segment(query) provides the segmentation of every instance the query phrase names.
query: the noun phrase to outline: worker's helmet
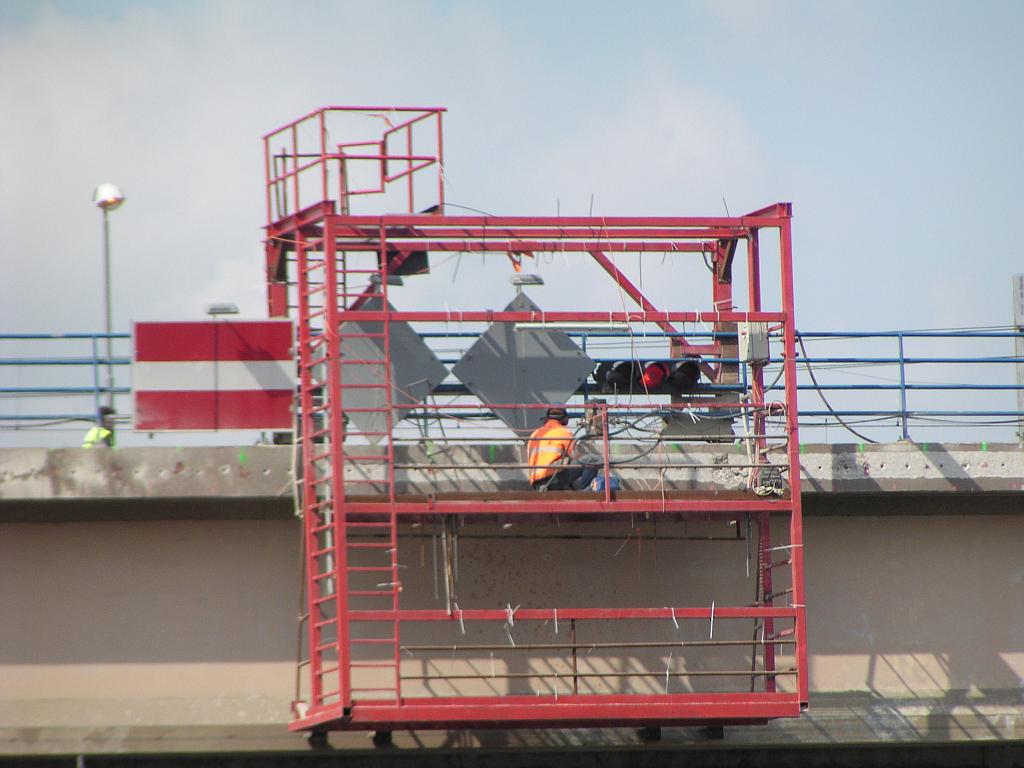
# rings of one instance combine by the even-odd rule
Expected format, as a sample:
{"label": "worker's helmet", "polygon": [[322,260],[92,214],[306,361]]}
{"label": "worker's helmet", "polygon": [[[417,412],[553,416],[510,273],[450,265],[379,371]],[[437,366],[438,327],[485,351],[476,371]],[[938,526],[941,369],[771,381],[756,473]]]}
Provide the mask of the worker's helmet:
{"label": "worker's helmet", "polygon": [[553,407],[547,409],[544,419],[546,420],[553,419],[560,421],[564,424],[568,421],[568,415],[566,409],[561,407]]}

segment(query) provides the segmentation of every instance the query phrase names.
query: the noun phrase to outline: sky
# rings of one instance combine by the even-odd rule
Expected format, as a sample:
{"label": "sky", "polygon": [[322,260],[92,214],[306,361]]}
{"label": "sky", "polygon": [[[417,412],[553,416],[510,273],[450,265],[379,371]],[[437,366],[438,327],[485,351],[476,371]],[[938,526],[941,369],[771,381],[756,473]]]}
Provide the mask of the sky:
{"label": "sky", "polygon": [[[100,181],[120,184],[128,201],[111,215],[114,329],[126,331],[133,320],[196,319],[210,302],[234,301],[248,317],[264,317],[262,134],[324,104],[444,105],[447,200],[496,214],[713,215],[747,212],[779,200],[793,202],[797,326],[806,330],[893,329],[1004,326],[1011,322],[1010,276],[1024,269],[1013,228],[1020,216],[1024,155],[1021,150],[1024,2],[454,2],[82,1],[0,1],[0,245],[2,326],[6,332],[99,331],[103,324],[101,218],[91,196]],[[459,306],[482,294],[499,303],[508,292],[481,293],[471,264],[459,275],[445,272],[446,299]],[[397,303],[430,303],[438,294],[410,285]],[[546,288],[533,298],[551,309],[562,303],[564,290]]]}

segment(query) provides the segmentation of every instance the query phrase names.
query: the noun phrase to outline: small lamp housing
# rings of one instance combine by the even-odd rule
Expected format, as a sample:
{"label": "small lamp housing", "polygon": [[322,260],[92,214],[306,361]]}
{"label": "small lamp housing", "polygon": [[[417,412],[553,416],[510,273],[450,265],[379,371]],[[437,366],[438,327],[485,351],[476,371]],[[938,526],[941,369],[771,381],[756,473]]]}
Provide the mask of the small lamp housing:
{"label": "small lamp housing", "polygon": [[96,205],[105,211],[115,210],[122,205],[126,198],[122,191],[117,185],[110,183],[102,183],[96,187],[94,194],[94,201]]}

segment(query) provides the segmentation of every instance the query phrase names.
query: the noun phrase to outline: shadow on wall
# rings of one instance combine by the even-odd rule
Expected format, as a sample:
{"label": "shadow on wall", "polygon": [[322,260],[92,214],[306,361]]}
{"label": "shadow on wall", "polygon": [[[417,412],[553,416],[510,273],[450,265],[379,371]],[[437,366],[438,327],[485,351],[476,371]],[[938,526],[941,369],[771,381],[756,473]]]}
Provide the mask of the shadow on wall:
{"label": "shadow on wall", "polygon": [[980,492],[984,490],[972,474],[978,469],[984,470],[987,466],[982,459],[981,468],[973,468],[960,457],[953,456],[945,445],[937,443],[906,444],[898,443],[876,450],[863,444],[835,444],[828,446],[817,446],[801,455],[803,470],[801,477],[806,489],[822,495],[833,493],[865,495],[895,491],[906,491],[908,482],[919,491],[946,493],[951,491],[964,492]]}
{"label": "shadow on wall", "polygon": [[[844,701],[854,701],[860,693],[878,721],[870,724],[875,732],[899,737],[946,738],[957,736],[958,718],[966,712],[981,715],[989,705],[1020,704],[1024,662],[1024,617],[1019,610],[1024,594],[1024,566],[1019,555],[1024,547],[1024,529],[1014,517],[1000,515],[934,516],[922,508],[921,516],[821,517],[805,521],[805,532],[812,690],[824,695],[843,692]],[[928,706],[925,733],[897,712],[891,701]],[[971,504],[967,493],[960,503]],[[956,460],[946,455],[942,463]]]}

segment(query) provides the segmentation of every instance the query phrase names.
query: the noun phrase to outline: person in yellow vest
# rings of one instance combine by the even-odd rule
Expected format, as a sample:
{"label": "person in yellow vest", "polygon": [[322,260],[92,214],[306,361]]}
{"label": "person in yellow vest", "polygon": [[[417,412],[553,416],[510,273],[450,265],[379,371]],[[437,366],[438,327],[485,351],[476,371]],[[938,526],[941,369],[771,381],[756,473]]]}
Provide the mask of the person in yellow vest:
{"label": "person in yellow vest", "polygon": [[559,407],[553,407],[546,410],[543,424],[531,434],[527,444],[529,479],[532,487],[537,491],[558,490],[578,490],[587,488],[596,475],[597,469],[593,466],[564,466],[573,459],[576,447],[573,432],[567,428],[568,416],[566,409]]}
{"label": "person in yellow vest", "polygon": [[86,434],[82,446],[84,448],[91,448],[97,446],[114,447],[115,440],[113,427],[114,427],[113,421],[114,409],[108,406],[102,406],[99,410],[97,424],[90,429]]}

